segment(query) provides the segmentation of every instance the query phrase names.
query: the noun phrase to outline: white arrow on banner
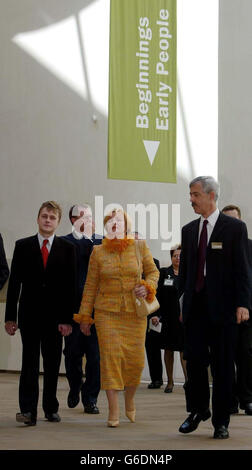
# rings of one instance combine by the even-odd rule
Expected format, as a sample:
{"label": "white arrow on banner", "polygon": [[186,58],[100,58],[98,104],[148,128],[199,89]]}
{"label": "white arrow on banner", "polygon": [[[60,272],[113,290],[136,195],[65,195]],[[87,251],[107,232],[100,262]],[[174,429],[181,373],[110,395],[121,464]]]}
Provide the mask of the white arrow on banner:
{"label": "white arrow on banner", "polygon": [[156,156],[160,143],[160,141],[154,141],[144,140],[143,142],[151,165],[152,165]]}

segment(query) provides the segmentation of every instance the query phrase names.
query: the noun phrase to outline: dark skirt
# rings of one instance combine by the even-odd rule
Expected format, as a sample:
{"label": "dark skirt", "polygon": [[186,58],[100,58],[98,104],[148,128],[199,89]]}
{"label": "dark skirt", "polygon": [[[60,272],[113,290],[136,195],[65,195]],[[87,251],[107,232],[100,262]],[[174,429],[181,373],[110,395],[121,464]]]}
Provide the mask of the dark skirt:
{"label": "dark skirt", "polygon": [[184,347],[184,329],[182,324],[180,323],[178,315],[179,315],[179,312],[174,312],[170,311],[166,317],[162,317],[162,327],[160,335],[160,345],[161,349],[165,349],[173,351],[183,351]]}
{"label": "dark skirt", "polygon": [[[166,349],[174,351],[183,351],[184,347],[184,328],[181,322],[179,321],[180,311],[178,288],[178,280],[174,273],[172,266],[165,268],[161,268],[158,291],[158,297],[160,304],[160,313],[162,325],[160,336],[160,345],[161,349]],[[166,282],[167,280],[172,281],[172,283]]]}

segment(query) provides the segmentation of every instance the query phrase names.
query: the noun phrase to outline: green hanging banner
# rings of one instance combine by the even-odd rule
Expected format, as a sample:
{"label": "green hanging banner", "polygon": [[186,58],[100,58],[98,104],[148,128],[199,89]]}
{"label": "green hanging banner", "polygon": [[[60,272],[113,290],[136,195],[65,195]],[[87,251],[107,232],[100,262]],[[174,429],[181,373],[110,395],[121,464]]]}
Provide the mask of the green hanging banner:
{"label": "green hanging banner", "polygon": [[108,150],[108,177],[115,179],[176,183],[176,28],[176,0],[111,0],[110,25],[110,72],[109,95],[109,127]]}

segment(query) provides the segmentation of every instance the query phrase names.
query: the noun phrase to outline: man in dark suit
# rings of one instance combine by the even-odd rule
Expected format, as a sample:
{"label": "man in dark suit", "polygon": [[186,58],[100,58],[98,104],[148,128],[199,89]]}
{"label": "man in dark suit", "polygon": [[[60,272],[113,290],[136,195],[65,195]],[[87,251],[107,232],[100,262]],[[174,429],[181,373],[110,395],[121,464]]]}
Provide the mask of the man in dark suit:
{"label": "man in dark suit", "polygon": [[[72,334],[65,338],[65,346],[64,350],[66,374],[70,388],[67,401],[70,408],[76,407],[80,399],[80,391],[85,413],[98,414],[97,400],[100,389],[100,361],[98,340],[94,324],[91,328],[91,335],[87,336],[83,335],[78,324],[74,322]],[[102,236],[94,234],[94,226],[92,218],[92,209],[87,205],[75,205],[70,208],[69,217],[72,224],[72,232],[64,237],[68,241],[75,245],[77,254],[78,267],[77,288],[77,302],[74,311],[78,314],[88,269],[89,259],[94,245],[102,243]],[[82,363],[84,354],[86,356],[85,377],[85,381],[83,381],[83,370]]]}
{"label": "man in dark suit", "polygon": [[248,320],[249,314],[251,283],[248,259],[248,239],[246,225],[240,221],[220,213],[216,205],[219,189],[218,183],[211,177],[197,177],[190,183],[190,199],[195,212],[201,215],[200,219],[195,220],[183,227],[182,232],[182,246],[179,276],[181,294],[183,291],[183,305],[182,312],[185,329],[185,358],[187,362],[188,383],[186,389],[187,401],[190,405],[190,415],[180,427],[179,432],[188,433],[194,431],[202,420],[207,420],[211,415],[209,408],[210,394],[209,390],[208,367],[210,363],[213,380],[212,409],[212,422],[215,429],[214,438],[223,439],[229,437],[228,427],[230,418],[230,407],[232,396],[233,366],[237,328],[237,324]]}
{"label": "man in dark suit", "polygon": [[19,326],[23,345],[22,365],[19,388],[19,396],[20,412],[16,416],[16,420],[27,425],[36,425],[39,393],[39,371],[40,349],[43,357],[44,378],[43,397],[42,404],[46,419],[52,422],[60,422],[58,411],[59,404],[56,396],[58,376],[62,352],[62,336],[68,336],[72,330],[71,322],[74,312],[76,277],[76,258],[74,246],[68,242],[56,237],[55,232],[61,219],[61,209],[58,204],[53,201],[49,201],[42,204],[38,214],[38,234],[16,242],[12,263],[6,302],[5,327],[8,334],[14,335]]}
{"label": "man in dark suit", "polygon": [[[244,410],[247,415],[252,415],[252,325],[251,312],[252,308],[250,308],[250,316],[249,320],[238,326],[238,338],[236,354],[235,358],[236,374],[234,370],[234,377],[233,400],[231,408],[231,413],[238,413],[238,407]],[[234,205],[227,205],[222,210],[223,213],[232,217],[239,219],[241,219],[241,211],[239,207]],[[248,239],[249,246],[248,259],[249,257],[251,268],[252,266],[252,240]]]}
{"label": "man in dark suit", "polygon": [[9,274],[9,270],[6,258],[4,249],[3,240],[1,234],[0,235],[0,290],[2,289],[4,285],[8,278]]}

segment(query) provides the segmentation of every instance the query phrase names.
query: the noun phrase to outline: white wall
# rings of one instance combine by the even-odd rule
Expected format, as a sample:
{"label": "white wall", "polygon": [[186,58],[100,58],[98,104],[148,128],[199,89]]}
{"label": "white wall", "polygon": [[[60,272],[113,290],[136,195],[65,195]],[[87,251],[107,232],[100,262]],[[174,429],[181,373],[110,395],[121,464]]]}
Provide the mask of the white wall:
{"label": "white wall", "polygon": [[230,203],[241,207],[242,217],[247,224],[250,237],[252,236],[251,176],[252,172],[252,141],[251,134],[252,112],[252,95],[251,91],[252,75],[252,31],[251,26],[252,4],[251,0],[220,0],[220,36],[219,59],[219,176],[221,188],[220,208]]}
{"label": "white wall", "polygon": [[[109,10],[109,0],[12,0],[1,5],[0,28],[1,97],[0,112],[0,156],[1,160],[0,209],[1,230],[8,258],[11,259],[15,240],[36,232],[36,215],[41,202],[53,198],[62,204],[64,215],[58,234],[64,234],[70,230],[67,214],[70,206],[77,202],[89,202],[94,205],[96,195],[103,195],[104,207],[110,203],[144,203],[169,204],[169,230],[172,230],[172,204],[180,204],[181,226],[195,217],[189,202],[188,181],[200,174],[211,174],[217,177],[218,31],[218,0],[178,0],[178,84],[177,163],[178,173],[177,184],[172,184],[122,181],[107,179],[107,150]],[[2,335],[0,349],[0,369],[9,364],[7,355],[13,354],[17,340]],[[169,254],[161,250],[161,239],[148,241],[154,256],[159,258],[162,266],[169,264]],[[182,373],[177,366],[178,376]],[[92,120],[95,114],[97,121]]]}

